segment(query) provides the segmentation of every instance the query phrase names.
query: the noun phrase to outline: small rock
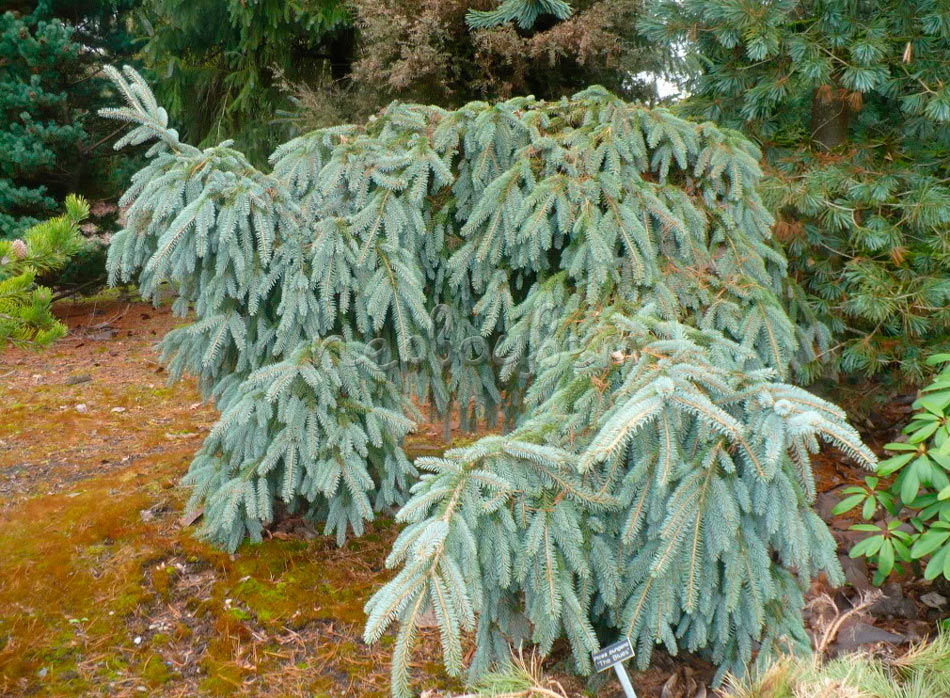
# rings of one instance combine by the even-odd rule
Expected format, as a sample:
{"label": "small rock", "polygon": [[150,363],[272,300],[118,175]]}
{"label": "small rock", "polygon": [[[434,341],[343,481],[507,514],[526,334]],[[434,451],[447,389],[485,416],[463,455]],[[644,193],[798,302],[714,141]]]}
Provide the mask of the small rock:
{"label": "small rock", "polygon": [[917,618],[918,612],[917,605],[911,600],[904,597],[900,585],[896,583],[889,583],[883,589],[884,595],[869,608],[869,612],[874,615],[880,617],[903,618],[913,620]]}
{"label": "small rock", "polygon": [[113,407],[110,412],[117,413],[121,413],[126,411],[126,408],[116,406],[118,407]]}
{"label": "small rock", "polygon": [[820,517],[827,522],[832,520],[833,516],[832,511],[835,506],[839,503],[840,498],[834,491],[818,493],[815,503],[815,508]]}
{"label": "small rock", "polygon": [[947,603],[947,598],[936,592],[930,592],[920,597],[920,601],[928,607],[939,610],[943,608]]}
{"label": "small rock", "polygon": [[43,667],[37,671],[37,676],[41,678],[44,678],[48,673],[48,669],[47,667]]}
{"label": "small rock", "polygon": [[839,560],[845,575],[847,582],[859,592],[869,592],[873,590],[873,586],[869,583],[869,572],[864,558],[860,558],[854,559],[847,555],[839,555]]}
{"label": "small rock", "polygon": [[91,381],[92,379],[91,375],[87,374],[80,374],[74,375],[68,377],[65,382],[66,385],[75,385]]}
{"label": "small rock", "polygon": [[201,507],[195,510],[187,511],[179,520],[179,524],[183,527],[187,527],[192,525],[203,516],[204,508]]}
{"label": "small rock", "polygon": [[133,641],[135,645],[137,645],[141,644],[142,640],[141,636],[136,636]]}
{"label": "small rock", "polygon": [[91,340],[98,341],[109,340],[116,336],[117,332],[113,329],[102,329],[104,330],[87,335],[87,338]]}
{"label": "small rock", "polygon": [[854,649],[863,645],[882,643],[901,644],[904,640],[903,636],[892,633],[864,622],[858,621],[845,627],[838,633],[837,642],[838,646],[845,649]]}
{"label": "small rock", "polygon": [[319,537],[319,533],[307,522],[300,522],[294,529],[293,533],[298,536],[306,540],[313,540]]}
{"label": "small rock", "polygon": [[85,403],[81,403],[76,405],[74,409],[78,412],[81,413],[87,413],[88,411],[88,407]]}
{"label": "small rock", "polygon": [[165,501],[161,501],[146,509],[140,510],[140,516],[143,522],[152,521],[160,515],[170,510]]}

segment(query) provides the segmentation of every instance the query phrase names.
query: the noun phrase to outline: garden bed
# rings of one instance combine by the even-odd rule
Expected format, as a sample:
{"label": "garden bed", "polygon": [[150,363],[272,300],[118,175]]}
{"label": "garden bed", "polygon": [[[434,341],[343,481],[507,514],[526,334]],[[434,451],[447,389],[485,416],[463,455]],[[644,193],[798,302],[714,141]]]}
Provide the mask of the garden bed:
{"label": "garden bed", "polygon": [[[188,380],[169,387],[152,345],[178,322],[168,311],[110,296],[58,306],[57,313],[70,325],[70,335],[40,354],[8,350],[0,363],[0,558],[0,695],[252,695],[387,696],[391,636],[373,648],[362,643],[363,603],[390,576],[383,563],[397,529],[391,519],[378,519],[365,535],[341,548],[300,520],[281,521],[262,545],[246,545],[231,556],[195,539],[189,520],[181,520],[187,493],[177,483],[216,416]],[[641,695],[654,696],[669,681],[669,697],[690,696],[711,675],[704,663],[661,656],[651,671],[633,677]],[[862,622],[897,634],[901,643],[927,632],[937,611],[917,602],[923,590],[907,585],[897,591],[901,599]],[[441,696],[463,688],[441,670],[436,629],[428,629],[414,661],[415,684]],[[816,461],[819,485],[826,493],[861,474],[832,455]],[[439,451],[441,425],[426,425],[411,437],[410,454]],[[558,675],[556,663],[552,670],[568,691],[580,692],[580,684]],[[840,544],[847,544],[846,521],[834,528]],[[836,602],[843,605],[855,595],[852,589],[837,592]],[[849,570],[854,586],[860,586],[860,567]],[[620,695],[612,682],[597,695]],[[829,591],[817,583],[813,593]],[[835,501],[826,494],[819,505]]]}

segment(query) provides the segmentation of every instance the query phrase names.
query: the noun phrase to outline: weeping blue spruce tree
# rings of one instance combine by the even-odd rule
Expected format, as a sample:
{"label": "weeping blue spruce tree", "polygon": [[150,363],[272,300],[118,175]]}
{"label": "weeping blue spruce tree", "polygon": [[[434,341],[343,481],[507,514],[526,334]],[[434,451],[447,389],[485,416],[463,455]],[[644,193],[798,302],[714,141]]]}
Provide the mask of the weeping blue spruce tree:
{"label": "weeping blue spruce tree", "polygon": [[[139,75],[111,73],[129,103],[106,114],[134,125],[124,143],[153,142],[149,161],[125,196],[128,224],[113,240],[109,262],[113,282],[137,276],[145,298],[167,284],[176,295],[175,309],[195,320],[165,337],[162,348],[174,375],[194,373],[222,415],[191,466],[192,506],[205,506],[204,535],[232,550],[247,537],[256,540],[282,508],[319,520],[342,542],[382,508],[399,505],[398,521],[406,523],[387,562],[399,572],[367,603],[366,641],[375,642],[392,626],[398,631],[391,674],[394,695],[409,694],[409,661],[421,614],[434,610],[448,671],[463,671],[463,635],[474,632],[477,649],[469,669],[476,674],[508,656],[509,645],[532,641],[544,652],[565,637],[579,672],[590,672],[589,653],[603,641],[629,636],[645,666],[655,645],[704,653],[726,670],[741,670],[755,654],[807,643],[801,617],[803,588],[820,571],[840,580],[834,542],[811,506],[815,493],[809,458],[824,440],[866,465],[875,461],[840,409],[787,382],[829,342],[825,327],[792,324],[782,305],[789,292],[785,258],[769,237],[770,218],[759,197],[759,152],[738,133],[622,101],[596,86],[556,103],[521,97],[497,104],[473,102],[455,111],[397,102],[367,123],[320,130],[288,142],[273,153],[270,173],[257,170],[226,142],[203,151],[181,142]],[[512,430],[410,465],[400,445],[416,418],[406,398],[413,394],[441,413],[458,409],[469,420],[508,416]]]}

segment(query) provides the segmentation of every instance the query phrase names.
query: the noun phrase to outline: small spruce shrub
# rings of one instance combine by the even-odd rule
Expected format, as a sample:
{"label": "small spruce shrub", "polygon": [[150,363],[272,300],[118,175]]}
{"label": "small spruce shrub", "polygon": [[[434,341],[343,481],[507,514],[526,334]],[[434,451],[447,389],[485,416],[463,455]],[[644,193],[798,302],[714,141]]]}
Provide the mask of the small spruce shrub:
{"label": "small spruce shrub", "polygon": [[[475,633],[474,676],[507,659],[510,643],[534,642],[543,654],[564,637],[579,673],[591,671],[589,653],[605,641],[628,635],[646,666],[657,642],[672,651],[702,651],[726,671],[741,671],[756,651],[764,659],[775,646],[808,646],[801,616],[802,594],[818,571],[841,580],[833,539],[811,506],[815,493],[809,459],[825,440],[867,465],[875,461],[839,408],[787,382],[831,341],[823,325],[792,323],[783,306],[787,262],[770,237],[771,219],[759,196],[759,151],[738,133],[623,101],[598,86],[551,103],[526,96],[495,104],[472,102],[456,110],[396,102],[368,123],[316,130],[276,149],[268,172],[256,169],[228,142],[201,150],[182,142],[140,76],[111,72],[128,105],[104,113],[134,126],[120,144],[151,142],[149,165],[135,176],[121,204],[128,207],[127,227],[113,238],[108,261],[113,282],[137,276],[146,299],[168,284],[176,293],[175,311],[195,313],[194,322],[169,333],[161,343],[172,374],[193,373],[223,413],[189,470],[193,507],[205,505],[204,535],[232,550],[246,537],[257,541],[279,507],[322,521],[341,541],[382,509],[401,504],[398,520],[406,524],[386,562],[397,574],[368,602],[367,642],[396,627],[391,688],[398,697],[409,694],[409,660],[422,613],[434,612],[449,672],[463,671],[463,634]],[[409,465],[399,445],[412,426],[405,398],[413,394],[442,415],[457,409],[468,424],[507,415],[513,430]]]}

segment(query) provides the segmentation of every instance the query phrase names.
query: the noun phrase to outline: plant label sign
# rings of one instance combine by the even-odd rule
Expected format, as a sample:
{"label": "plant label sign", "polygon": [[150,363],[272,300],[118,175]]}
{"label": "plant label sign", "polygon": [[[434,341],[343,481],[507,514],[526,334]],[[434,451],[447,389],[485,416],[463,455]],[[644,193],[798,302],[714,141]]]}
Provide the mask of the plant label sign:
{"label": "plant label sign", "polygon": [[592,654],[592,658],[596,672],[602,671],[630,658],[634,657],[634,652],[629,639],[625,639],[611,644]]}
{"label": "plant label sign", "polygon": [[622,662],[634,656],[634,651],[628,637],[611,644],[592,654],[592,658],[596,672],[600,672],[612,667],[614,670],[627,698],[637,698],[631,683]]}

